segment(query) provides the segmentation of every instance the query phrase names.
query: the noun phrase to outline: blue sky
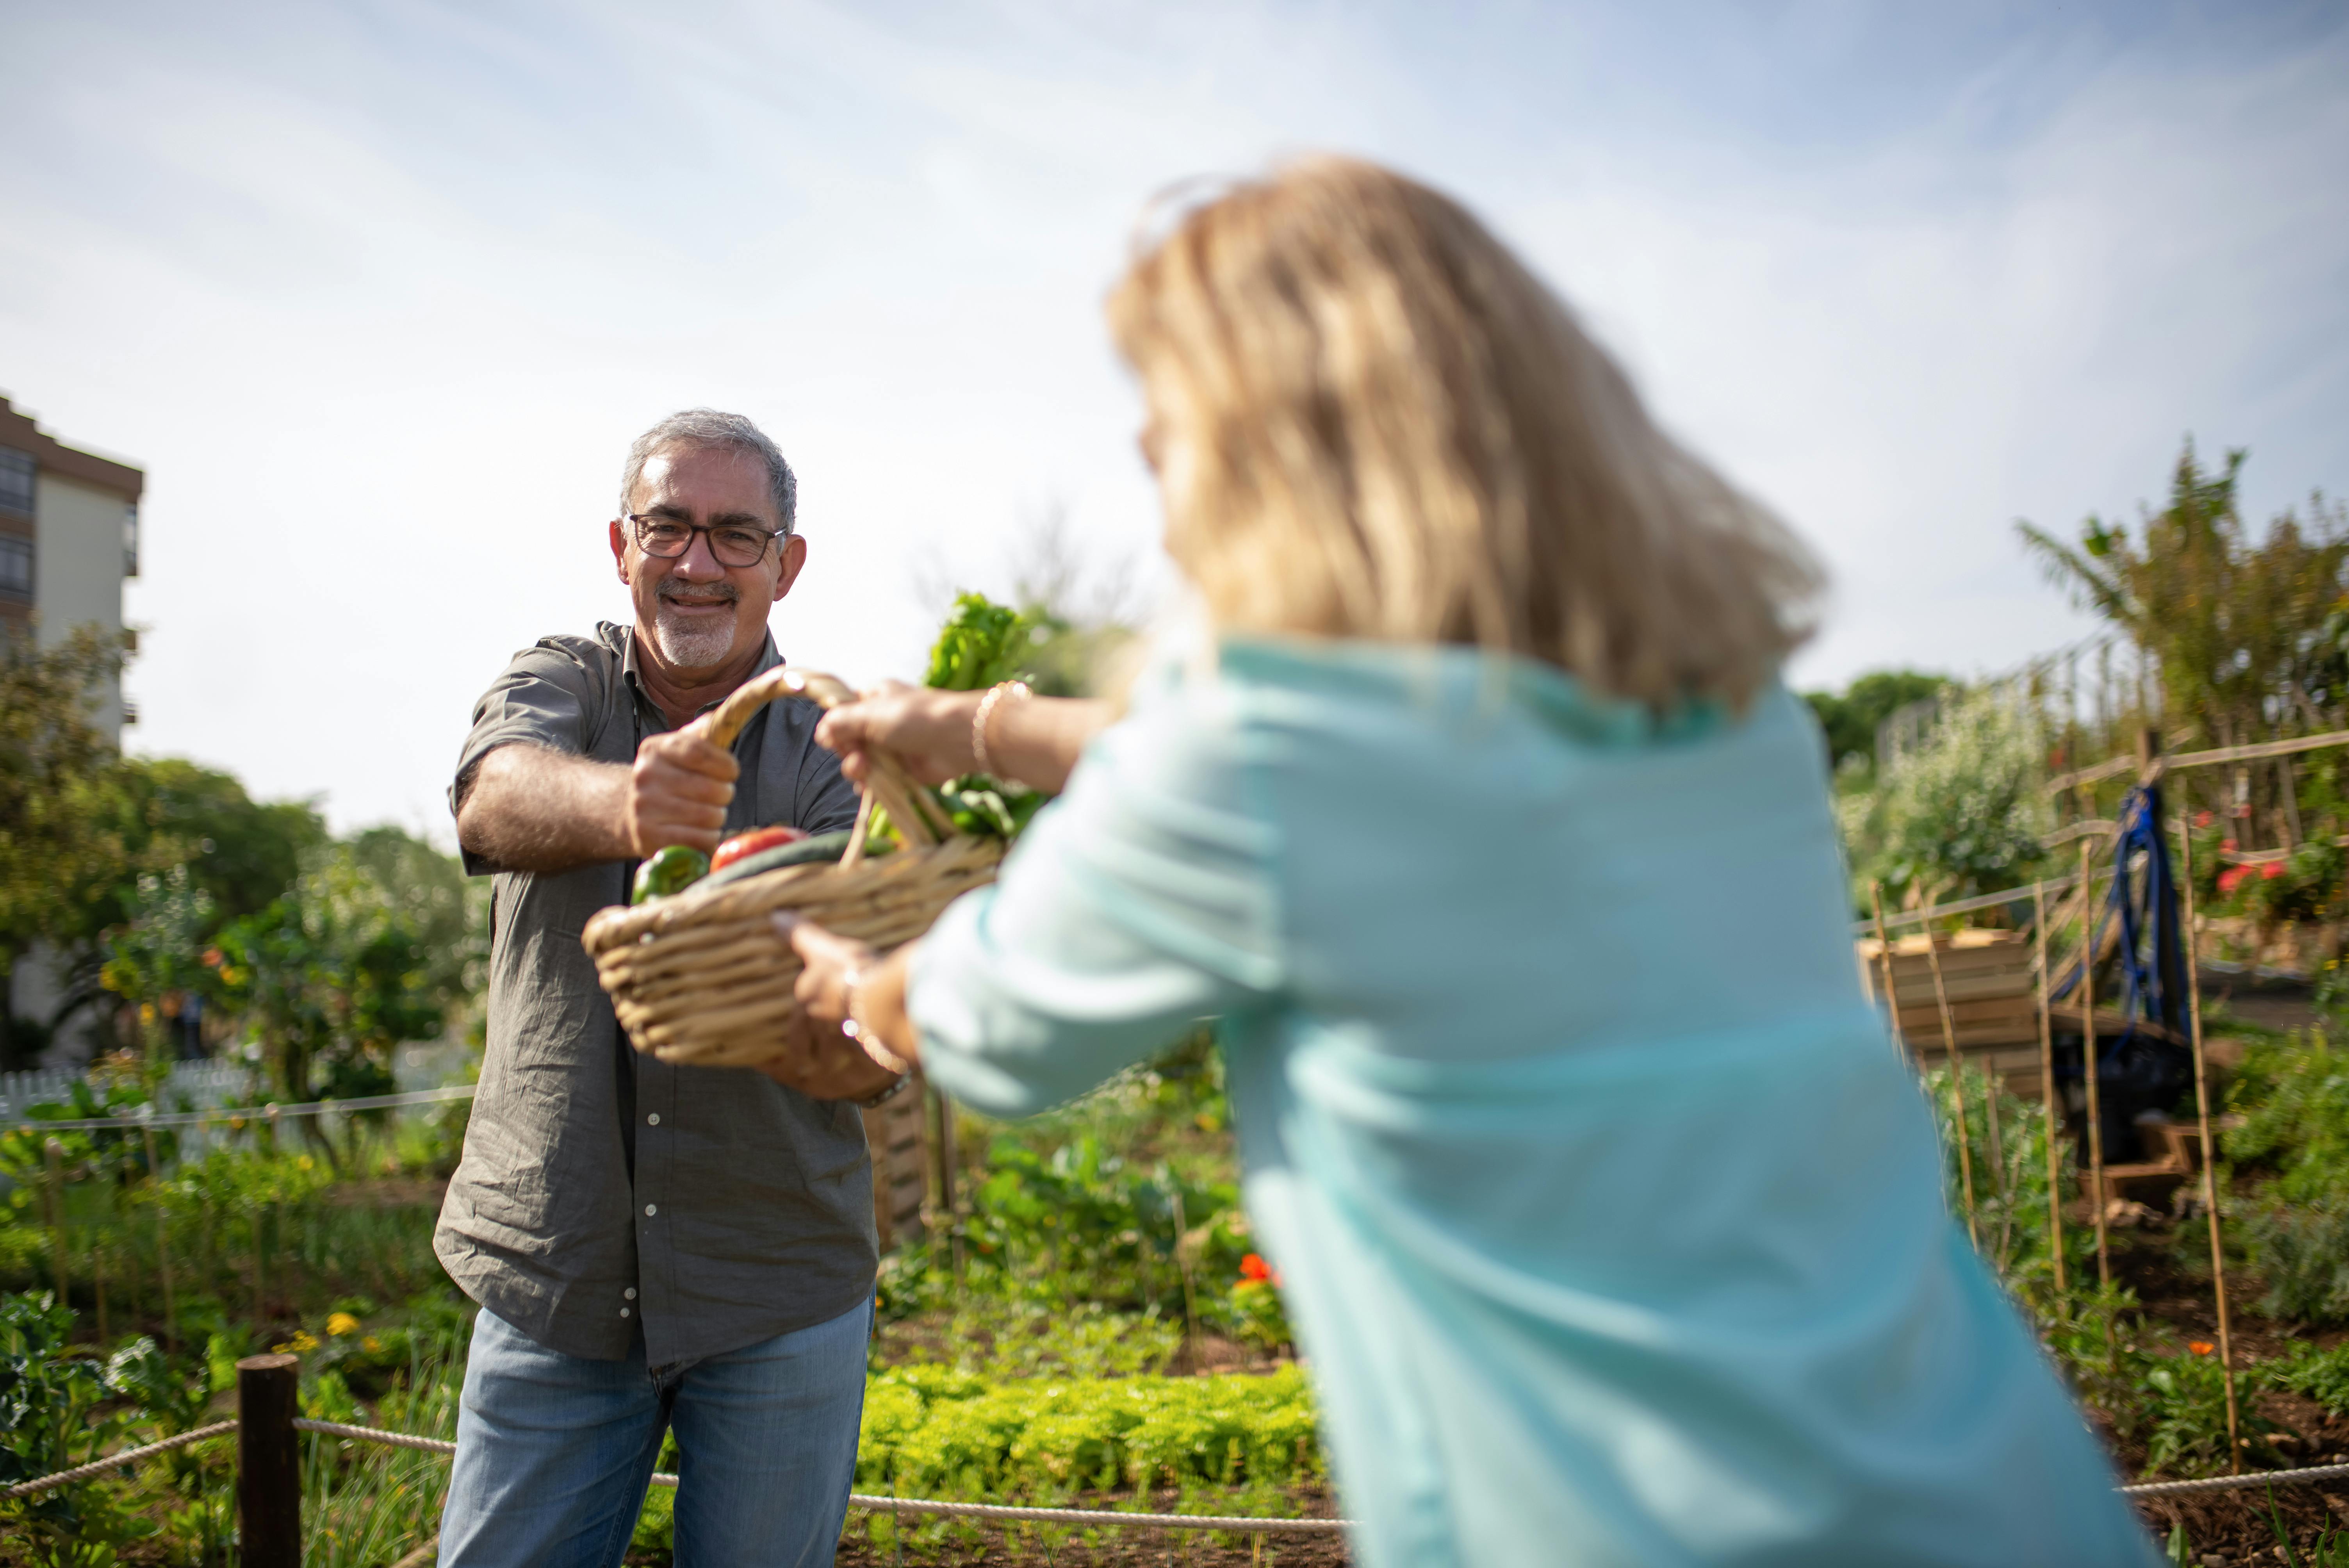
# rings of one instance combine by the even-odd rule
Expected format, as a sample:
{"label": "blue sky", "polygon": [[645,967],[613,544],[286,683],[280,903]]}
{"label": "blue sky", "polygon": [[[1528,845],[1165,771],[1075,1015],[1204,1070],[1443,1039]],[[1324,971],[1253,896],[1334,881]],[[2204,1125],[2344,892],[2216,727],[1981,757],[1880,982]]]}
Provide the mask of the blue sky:
{"label": "blue sky", "polygon": [[1156,519],[1131,441],[1137,404],[1109,353],[1097,309],[1148,194],[1185,174],[1252,171],[1283,152],[1328,147],[1391,160],[1459,193],[1526,252],[1631,368],[1665,419],[1815,542],[1837,582],[1828,627],[1795,671],[1809,685],[1889,664],[1993,670],[2086,629],[2013,547],[2016,516],[2062,527],[2157,496],[2182,438],[2246,448],[2254,516],[2349,482],[2349,28],[2339,5],[678,5],[0,6],[0,135],[22,152],[0,167],[0,388],[67,439],[129,456],[150,472],[135,744],[233,768],[264,795],[323,795],[338,825],[389,820],[446,834],[440,794],[473,698],[515,646],[626,612],[600,540],[626,441],[671,407],[712,403],[759,418],[801,468],[812,568],[775,623],[789,656],[858,677],[912,671],[929,620],[917,583],[998,585],[1024,521],[1062,506],[1096,562],[1151,558]]}

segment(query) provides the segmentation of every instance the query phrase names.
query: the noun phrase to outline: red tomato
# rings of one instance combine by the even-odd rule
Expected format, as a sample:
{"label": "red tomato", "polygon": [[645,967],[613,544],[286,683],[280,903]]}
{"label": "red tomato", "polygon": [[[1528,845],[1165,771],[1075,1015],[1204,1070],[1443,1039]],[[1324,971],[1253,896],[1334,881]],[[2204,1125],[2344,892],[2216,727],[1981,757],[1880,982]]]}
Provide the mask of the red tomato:
{"label": "red tomato", "polygon": [[802,830],[792,826],[775,825],[748,830],[723,842],[711,857],[710,871],[715,872],[745,857],[805,839],[809,835]]}

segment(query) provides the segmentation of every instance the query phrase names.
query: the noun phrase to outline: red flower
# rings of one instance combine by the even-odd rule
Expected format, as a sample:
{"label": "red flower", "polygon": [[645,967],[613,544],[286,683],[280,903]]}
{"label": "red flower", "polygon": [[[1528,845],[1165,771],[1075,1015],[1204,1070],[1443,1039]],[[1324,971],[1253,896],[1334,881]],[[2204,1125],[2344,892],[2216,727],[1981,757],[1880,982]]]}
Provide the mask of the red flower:
{"label": "red flower", "polygon": [[2231,854],[2238,851],[2238,841],[2232,838],[2222,838],[2220,847],[2222,853]]}
{"label": "red flower", "polygon": [[2208,810],[2204,810],[2197,813],[2194,825],[2199,829],[2209,827],[2213,820],[2213,813]]}
{"label": "red flower", "polygon": [[2265,864],[2261,868],[2262,878],[2272,879],[2281,876],[2285,869],[2282,861],[2271,861]]}
{"label": "red flower", "polygon": [[2229,868],[2221,872],[2217,880],[2218,889],[2221,895],[2231,895],[2246,878],[2251,874],[2252,867],[2238,865]]}
{"label": "red flower", "polygon": [[1273,1271],[1261,1256],[1254,1253],[1248,1253],[1241,1261],[1240,1271],[1243,1278],[1251,1281],[1263,1282],[1272,1278]]}
{"label": "red flower", "polygon": [[201,961],[206,967],[218,968],[223,962],[223,954],[216,947],[210,947],[201,955]]}

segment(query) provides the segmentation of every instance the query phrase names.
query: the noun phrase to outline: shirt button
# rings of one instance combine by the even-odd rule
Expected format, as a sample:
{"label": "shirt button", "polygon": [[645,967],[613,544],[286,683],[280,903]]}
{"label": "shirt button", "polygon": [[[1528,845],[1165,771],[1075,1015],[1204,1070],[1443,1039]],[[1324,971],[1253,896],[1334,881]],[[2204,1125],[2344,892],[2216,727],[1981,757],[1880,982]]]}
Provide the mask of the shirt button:
{"label": "shirt button", "polygon": [[656,1112],[648,1114],[647,1119],[648,1125],[657,1126],[661,1119],[659,1114]]}
{"label": "shirt button", "polygon": [[657,1205],[649,1203],[645,1206],[644,1213],[648,1217],[656,1215],[657,1212]]}
{"label": "shirt button", "polygon": [[631,1309],[625,1306],[620,1309],[620,1315],[624,1319],[631,1316]]}
{"label": "shirt button", "polygon": [[635,1299],[638,1294],[635,1287],[628,1287],[624,1290],[624,1298],[629,1300]]}

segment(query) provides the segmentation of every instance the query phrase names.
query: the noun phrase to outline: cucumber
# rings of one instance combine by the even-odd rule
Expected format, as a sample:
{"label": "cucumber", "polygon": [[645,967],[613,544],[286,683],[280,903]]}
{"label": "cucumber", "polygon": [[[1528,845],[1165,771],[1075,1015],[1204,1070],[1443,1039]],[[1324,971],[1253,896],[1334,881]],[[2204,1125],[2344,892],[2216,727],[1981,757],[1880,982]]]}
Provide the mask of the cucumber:
{"label": "cucumber", "polygon": [[835,862],[843,855],[852,837],[851,830],[840,830],[763,851],[733,862],[721,871],[704,877],[695,886],[707,888],[725,885],[766,872],[802,863]]}

